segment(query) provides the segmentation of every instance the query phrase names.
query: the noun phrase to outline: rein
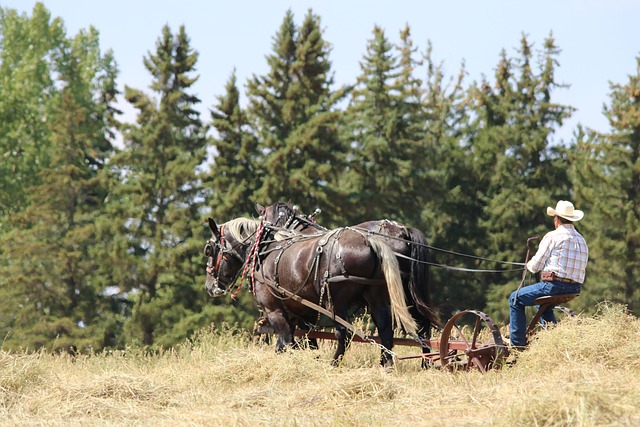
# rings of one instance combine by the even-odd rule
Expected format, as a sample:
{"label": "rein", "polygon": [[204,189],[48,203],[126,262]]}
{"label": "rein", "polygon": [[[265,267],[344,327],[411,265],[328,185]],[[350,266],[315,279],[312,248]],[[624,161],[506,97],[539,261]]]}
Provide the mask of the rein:
{"label": "rein", "polygon": [[538,239],[538,236],[534,236],[527,239],[527,249],[525,259],[525,263],[524,261],[525,267],[523,271],[522,278],[522,279],[518,287],[515,292],[514,302],[517,297],[519,290],[523,287],[526,280],[527,271],[526,266],[527,261],[528,263],[531,246],[530,248],[531,241],[532,242]]}
{"label": "rein", "polygon": [[219,253],[214,267],[216,271],[219,271],[219,267],[221,262],[226,254],[227,254],[226,247],[226,243],[224,239],[224,226],[220,226],[220,231]]}
{"label": "rein", "polygon": [[[524,263],[504,261],[481,257],[469,254],[462,253],[444,249],[421,243],[414,242],[403,238],[393,236],[383,233],[369,230],[359,227],[348,227],[350,228],[371,234],[373,234],[415,245],[422,246],[436,251],[458,256],[470,258],[478,260],[510,265],[522,266],[526,265]],[[485,270],[461,269],[461,271],[495,272],[510,271],[515,271],[521,269],[507,270]],[[432,263],[424,262],[422,263],[440,267],[447,267],[449,266]],[[459,269],[455,267],[451,267],[451,269]],[[412,258],[404,257],[410,259]]]}
{"label": "rein", "polygon": [[[397,257],[406,259],[423,264],[453,271],[469,272],[474,273],[509,273],[524,270],[525,263],[502,261],[446,250],[429,245],[415,242],[402,238],[393,236],[383,233],[365,229],[360,227],[353,226],[345,227],[349,229],[370,235],[376,235],[392,239],[414,245],[418,245],[430,249],[462,257],[472,258],[481,261],[485,261],[509,265],[518,266],[523,268],[501,269],[477,269],[452,266],[415,259],[400,253],[394,252]],[[296,232],[286,225],[294,222],[291,218],[295,218],[298,222],[302,223],[317,224],[303,218],[300,219],[294,215],[286,222],[285,227],[269,226],[270,229],[289,232]],[[294,236],[284,237],[286,239],[292,239],[298,237],[302,238],[308,235],[298,233]]]}
{"label": "rein", "polygon": [[[394,253],[396,256],[413,261],[424,264],[441,268],[454,271],[470,272],[477,273],[506,273],[510,272],[521,271],[523,268],[503,269],[475,269],[462,267],[458,267],[441,264],[418,260],[402,254],[395,252]],[[516,265],[525,265],[524,263],[504,262],[504,263]]]}

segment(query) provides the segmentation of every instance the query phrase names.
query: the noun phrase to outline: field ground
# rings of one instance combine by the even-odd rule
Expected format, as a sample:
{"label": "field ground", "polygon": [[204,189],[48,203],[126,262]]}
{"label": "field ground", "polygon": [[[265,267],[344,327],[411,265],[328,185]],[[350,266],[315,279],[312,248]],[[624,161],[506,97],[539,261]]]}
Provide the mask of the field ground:
{"label": "field ground", "polygon": [[[203,333],[192,343],[159,355],[149,355],[133,350],[116,354],[74,357],[45,354],[12,354],[0,351],[0,424],[15,426],[37,425],[128,426],[223,425],[252,426],[397,426],[640,426],[640,320],[627,314],[622,306],[602,304],[596,316],[580,316],[562,322],[555,328],[538,334],[529,349],[520,354],[515,365],[487,373],[449,373],[437,369],[421,370],[416,360],[400,361],[392,372],[378,367],[378,350],[369,344],[352,344],[341,367],[333,369],[328,363],[332,353],[332,343],[322,343],[319,351],[303,350],[276,355],[272,347],[252,343],[245,334],[232,331]],[[396,347],[398,354],[415,354],[416,348]]]}

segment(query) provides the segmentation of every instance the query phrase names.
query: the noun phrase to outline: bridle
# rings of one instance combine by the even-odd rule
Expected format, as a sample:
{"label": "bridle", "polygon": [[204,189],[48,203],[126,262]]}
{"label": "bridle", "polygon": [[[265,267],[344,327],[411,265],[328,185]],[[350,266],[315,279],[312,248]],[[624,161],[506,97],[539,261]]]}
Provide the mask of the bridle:
{"label": "bridle", "polygon": [[[292,208],[294,214],[288,215],[283,212],[278,212],[278,216],[273,223],[266,221],[269,210],[274,208],[271,206],[266,208],[262,216],[260,226],[249,236],[243,237],[236,243],[232,243],[225,238],[225,224],[219,226],[217,233],[207,241],[204,247],[204,255],[208,258],[206,266],[206,275],[214,282],[211,288],[207,287],[207,292],[214,297],[227,294],[226,288],[235,283],[242,274],[236,293],[241,288],[246,276],[251,272],[251,283],[253,283],[253,276],[260,253],[259,248],[266,236],[280,229],[291,229],[295,224],[302,223],[315,224],[315,216],[321,211],[318,209],[306,218],[297,216],[298,209],[296,205]],[[229,262],[231,258],[236,259],[240,265],[244,264],[245,268],[239,268],[228,283],[223,283],[224,289],[220,287],[221,267],[224,261]],[[237,248],[245,245],[249,246],[248,255],[244,257],[238,253]],[[255,242],[248,241],[255,235]],[[281,221],[285,224],[280,225]]]}
{"label": "bridle", "polygon": [[[228,260],[229,257],[235,257],[241,264],[245,260],[234,250],[239,246],[243,244],[242,240],[229,248],[227,240],[225,240],[224,235],[225,226],[221,225],[219,229],[219,240],[209,239],[205,245],[204,250],[204,255],[208,258],[206,270],[207,275],[212,276],[214,283],[216,292],[226,293],[226,290],[220,288],[218,284],[220,283],[220,266],[223,260]],[[240,272],[239,270],[228,284],[231,284],[235,282]],[[214,255],[216,248],[218,253],[214,264]]]}

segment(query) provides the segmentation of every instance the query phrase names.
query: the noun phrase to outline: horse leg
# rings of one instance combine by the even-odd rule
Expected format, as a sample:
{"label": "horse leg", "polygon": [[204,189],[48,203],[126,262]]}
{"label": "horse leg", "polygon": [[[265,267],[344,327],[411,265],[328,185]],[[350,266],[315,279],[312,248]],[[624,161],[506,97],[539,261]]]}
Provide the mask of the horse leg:
{"label": "horse leg", "polygon": [[392,351],[394,345],[393,338],[394,333],[392,316],[391,311],[391,307],[388,298],[381,294],[379,288],[372,286],[365,290],[364,295],[365,300],[370,309],[372,319],[378,331],[378,335],[382,346],[381,353],[380,364],[385,367],[392,367],[394,363]]}
{"label": "horse leg", "polygon": [[293,326],[283,311],[279,309],[267,312],[266,316],[278,337],[276,344],[276,352],[283,352],[287,347],[291,347],[293,344]]}
{"label": "horse leg", "polygon": [[254,342],[262,344],[270,344],[270,339],[271,335],[275,332],[268,320],[266,316],[261,316],[258,320],[254,322],[254,327],[252,333]]}
{"label": "horse leg", "polygon": [[[298,326],[298,328],[306,333],[307,333],[313,329],[313,327],[311,323],[307,323],[302,319],[300,319]],[[306,338],[308,346],[309,349],[313,350],[317,350],[319,349],[318,342],[317,338],[307,337]]]}
{"label": "horse leg", "polygon": [[[307,337],[306,338],[307,345],[310,350],[318,350],[319,348],[317,338]],[[309,332],[309,329],[300,329],[306,332]]]}
{"label": "horse leg", "polygon": [[[351,335],[348,329],[344,326],[340,324],[336,324],[335,331],[335,335],[337,342],[337,347],[332,360],[331,364],[335,367],[339,366],[343,358],[346,351],[347,346],[347,342]],[[346,308],[345,310],[336,311],[336,315],[346,320],[348,314]]]}
{"label": "horse leg", "polygon": [[[312,350],[316,350],[319,348],[317,339],[307,336],[295,341],[295,348],[304,348],[304,341],[306,341],[307,347]],[[308,325],[303,319],[299,319],[297,329],[304,333],[308,333],[312,329]]]}
{"label": "horse leg", "polygon": [[[412,316],[416,319],[419,327],[418,332],[418,339],[420,339],[422,343],[421,349],[423,354],[431,353],[432,350],[428,343],[431,338],[431,321],[428,319],[414,307],[411,307],[410,312]],[[431,367],[433,365],[426,358],[422,358],[421,365],[422,369],[426,369]]]}
{"label": "horse leg", "polygon": [[308,338],[308,343],[309,349],[313,350],[317,350],[319,349],[318,342],[316,338]]}
{"label": "horse leg", "polygon": [[372,307],[372,313],[371,313],[373,321],[377,328],[381,343],[384,348],[381,349],[381,353],[380,364],[385,367],[393,367],[393,355],[391,351],[393,348],[393,337],[394,333],[390,309],[386,304],[379,304],[379,305]]}

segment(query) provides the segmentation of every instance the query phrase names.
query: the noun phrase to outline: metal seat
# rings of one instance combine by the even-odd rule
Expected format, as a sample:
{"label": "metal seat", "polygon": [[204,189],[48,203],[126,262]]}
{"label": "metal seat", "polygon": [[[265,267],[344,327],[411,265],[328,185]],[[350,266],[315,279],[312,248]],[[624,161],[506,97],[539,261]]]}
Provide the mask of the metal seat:
{"label": "metal seat", "polygon": [[559,294],[561,295],[545,296],[536,299],[534,302],[535,305],[540,305],[542,309],[542,305],[557,304],[562,304],[572,300],[580,294]]}
{"label": "metal seat", "polygon": [[538,310],[530,322],[526,332],[526,336],[529,337],[533,333],[536,326],[545,310],[551,305],[556,305],[565,303],[572,300],[580,294],[559,294],[561,295],[546,296],[540,297],[535,300],[534,304],[539,306]]}

